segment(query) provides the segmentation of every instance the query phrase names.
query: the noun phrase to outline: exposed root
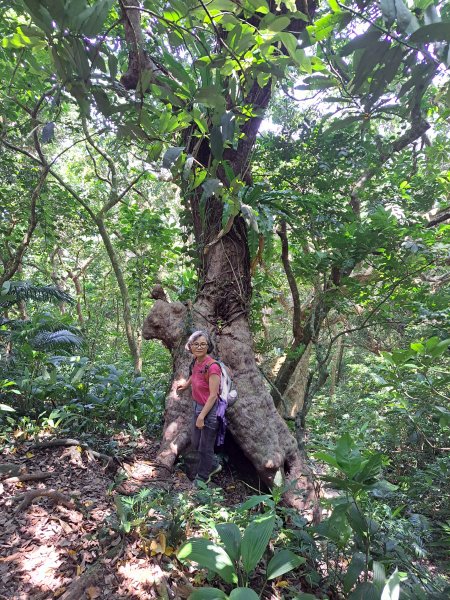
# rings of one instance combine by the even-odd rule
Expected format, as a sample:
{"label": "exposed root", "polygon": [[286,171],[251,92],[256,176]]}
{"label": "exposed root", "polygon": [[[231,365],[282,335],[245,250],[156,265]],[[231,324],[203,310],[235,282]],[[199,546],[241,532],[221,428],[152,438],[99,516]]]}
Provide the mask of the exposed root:
{"label": "exposed root", "polygon": [[116,471],[119,465],[119,461],[115,458],[91,449],[88,444],[83,443],[78,440],[69,438],[63,439],[56,439],[38,442],[30,447],[30,450],[37,449],[41,449],[53,447],[61,447],[78,446],[84,450],[85,450],[89,457],[97,458],[106,462],[105,470],[110,471]]}
{"label": "exposed root", "polygon": [[3,483],[12,483],[32,481],[38,481],[47,479],[51,477],[52,473],[39,472],[37,473],[25,473],[18,476],[10,477],[4,480]]}
{"label": "exposed root", "polygon": [[15,514],[17,514],[24,510],[38,497],[49,497],[55,504],[59,504],[73,510],[76,509],[74,502],[68,497],[53,489],[37,489],[35,490],[30,490],[13,498],[13,501],[18,500],[22,500],[22,501],[15,510]]}

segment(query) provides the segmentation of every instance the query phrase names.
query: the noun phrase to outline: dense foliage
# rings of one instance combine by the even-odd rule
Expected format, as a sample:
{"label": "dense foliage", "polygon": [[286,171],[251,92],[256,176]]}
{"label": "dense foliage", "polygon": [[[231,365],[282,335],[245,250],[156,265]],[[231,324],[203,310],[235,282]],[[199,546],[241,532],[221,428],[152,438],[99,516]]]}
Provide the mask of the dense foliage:
{"label": "dense foliage", "polygon": [[[423,599],[448,597],[449,583],[445,577],[450,539],[448,438],[450,433],[449,312],[449,100],[450,10],[445,2],[284,2],[213,0],[209,2],[143,2],[25,0],[0,4],[0,74],[2,81],[0,127],[0,449],[11,448],[16,438],[71,434],[113,451],[105,440],[119,430],[158,436],[163,423],[164,398],[172,371],[171,355],[158,342],[142,342],[142,321],[154,303],[149,290],[161,283],[169,299],[192,305],[202,281],[206,252],[242,220],[248,240],[253,291],[249,311],[258,361],[277,407],[311,458],[325,491],[326,519],[314,527],[282,504],[283,482],[237,507],[223,508],[219,490],[199,489],[195,509],[188,498],[148,489],[132,499],[115,497],[116,514],[107,524],[122,535],[143,532],[151,513],[180,560],[196,562],[222,577],[229,587],[195,591],[191,598],[251,598],[249,587],[262,593],[269,581],[296,569],[309,593],[300,594],[286,583],[286,597],[399,598]],[[194,528],[205,537],[185,540]]]}

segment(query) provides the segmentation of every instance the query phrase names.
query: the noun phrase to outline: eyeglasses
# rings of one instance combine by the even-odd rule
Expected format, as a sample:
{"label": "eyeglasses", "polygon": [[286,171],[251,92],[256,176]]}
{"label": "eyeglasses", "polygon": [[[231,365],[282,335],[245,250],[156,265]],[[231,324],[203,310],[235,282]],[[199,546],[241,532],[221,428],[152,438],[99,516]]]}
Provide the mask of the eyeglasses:
{"label": "eyeglasses", "polygon": [[206,343],[194,343],[193,342],[192,347],[197,348],[205,348],[209,345]]}

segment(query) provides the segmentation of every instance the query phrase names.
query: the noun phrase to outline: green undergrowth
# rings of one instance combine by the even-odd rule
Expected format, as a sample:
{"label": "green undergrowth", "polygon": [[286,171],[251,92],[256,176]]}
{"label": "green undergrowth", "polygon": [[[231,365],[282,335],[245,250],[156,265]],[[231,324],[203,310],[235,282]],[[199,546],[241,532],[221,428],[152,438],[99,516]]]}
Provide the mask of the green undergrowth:
{"label": "green undergrowth", "polygon": [[[282,504],[282,494],[286,489],[280,480],[270,493],[251,495],[241,504],[227,506],[221,489],[204,486],[194,492],[172,495],[165,491],[145,489],[133,497],[115,496],[116,511],[107,524],[123,536],[138,535],[143,549],[152,554],[166,554],[174,566],[181,564],[197,589],[190,600],[206,598],[253,598],[271,586],[282,591],[283,598],[334,598],[394,600],[398,598],[415,600],[444,599],[449,591],[449,582],[430,563],[429,545],[434,535],[433,526],[427,519],[398,503],[399,487],[385,479],[387,461],[381,453],[368,450],[345,433],[334,445],[316,452],[316,459],[328,464],[329,471],[323,478],[325,484],[333,487],[338,495],[323,501],[326,517],[320,524],[310,524],[296,512]],[[442,549],[448,542],[448,527],[443,529]]]}

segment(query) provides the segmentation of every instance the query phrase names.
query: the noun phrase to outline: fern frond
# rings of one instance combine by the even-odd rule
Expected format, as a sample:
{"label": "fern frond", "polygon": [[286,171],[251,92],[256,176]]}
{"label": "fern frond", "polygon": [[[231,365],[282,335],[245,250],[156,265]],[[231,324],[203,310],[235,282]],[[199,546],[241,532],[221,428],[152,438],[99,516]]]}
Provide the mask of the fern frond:
{"label": "fern frond", "polygon": [[42,302],[65,302],[71,304],[75,303],[73,298],[66,292],[52,285],[42,286],[33,285],[30,281],[19,281],[17,282],[9,281],[4,283],[0,292],[0,309],[6,309],[23,300],[34,300]]}
{"label": "fern frond", "polygon": [[55,331],[41,331],[32,339],[32,345],[39,350],[44,350],[52,348],[63,348],[65,347],[69,349],[73,348],[77,348],[81,346],[83,342],[82,338],[76,335],[67,329]]}

